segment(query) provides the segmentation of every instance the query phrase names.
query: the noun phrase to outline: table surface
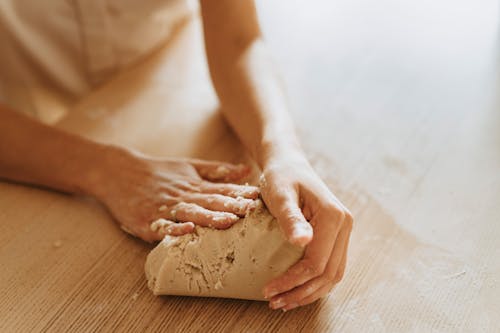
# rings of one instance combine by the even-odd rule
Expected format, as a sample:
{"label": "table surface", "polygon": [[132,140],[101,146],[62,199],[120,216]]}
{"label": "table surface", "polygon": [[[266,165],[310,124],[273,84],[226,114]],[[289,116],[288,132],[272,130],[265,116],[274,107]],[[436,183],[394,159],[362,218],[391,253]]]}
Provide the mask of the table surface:
{"label": "table surface", "polygon": [[[0,181],[0,282],[3,294],[0,301],[0,332],[58,331],[273,332],[310,331],[362,332],[367,331],[490,331],[499,332],[500,294],[500,131],[499,10],[497,1],[413,1],[379,0],[376,6],[369,0],[307,1],[259,1],[259,12],[268,44],[284,77],[298,129],[305,149],[316,171],[352,211],[356,219],[346,276],[328,297],[312,305],[285,313],[269,310],[265,302],[181,297],[154,297],[147,288],[143,268],[145,257],[152,247],[123,233],[102,206],[93,200]],[[154,156],[191,156],[232,161],[245,160],[241,147],[217,111],[217,103],[206,69],[198,16],[194,15],[178,26],[165,47],[83,99],[57,126],[93,139],[132,147]]]}

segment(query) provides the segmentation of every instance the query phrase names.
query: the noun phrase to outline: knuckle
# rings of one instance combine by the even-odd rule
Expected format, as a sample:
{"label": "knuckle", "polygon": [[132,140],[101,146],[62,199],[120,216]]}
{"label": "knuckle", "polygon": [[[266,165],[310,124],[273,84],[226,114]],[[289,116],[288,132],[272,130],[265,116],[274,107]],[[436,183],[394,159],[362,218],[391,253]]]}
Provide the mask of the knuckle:
{"label": "knuckle", "polygon": [[179,180],[175,185],[176,187],[182,189],[180,190],[195,191],[196,188],[188,180],[184,179],[183,180]]}
{"label": "knuckle", "polygon": [[336,207],[335,208],[332,213],[333,216],[336,221],[344,221],[345,219],[345,215],[344,211]]}
{"label": "knuckle", "polygon": [[180,196],[184,193],[183,189],[179,187],[175,184],[164,184],[163,186],[162,184],[161,190],[165,193],[172,196]]}
{"label": "knuckle", "polygon": [[311,277],[315,277],[319,276],[323,274],[324,268],[319,265],[315,264],[307,264],[305,268],[306,274],[310,276]]}
{"label": "knuckle", "polygon": [[200,194],[201,193],[196,193],[185,191],[184,191],[180,193],[179,198],[180,200],[185,201],[190,201],[188,202],[195,201],[199,201],[204,199],[204,195]]}
{"label": "knuckle", "polygon": [[206,190],[213,189],[214,187],[214,183],[205,180],[201,180],[198,184],[197,186],[198,186],[200,190]]}
{"label": "knuckle", "polygon": [[352,214],[348,209],[344,209],[344,213],[345,219],[353,221],[354,219]]}
{"label": "knuckle", "polygon": [[292,207],[288,206],[284,206],[281,210],[281,216],[286,220],[294,221],[297,220],[297,216],[296,212]]}
{"label": "knuckle", "polygon": [[179,191],[178,193],[173,195],[173,197],[177,199],[180,203],[182,201],[187,202],[198,199],[200,198],[196,197],[196,194],[183,191]]}
{"label": "knuckle", "polygon": [[191,186],[195,188],[199,188],[203,186],[204,181],[202,179],[198,179],[191,177],[188,179],[186,179],[186,182]]}
{"label": "knuckle", "polygon": [[353,228],[353,220],[348,218],[343,221],[343,224],[350,232]]}
{"label": "knuckle", "polygon": [[345,266],[342,266],[337,273],[335,278],[336,282],[337,283],[341,281],[345,274]]}
{"label": "knuckle", "polygon": [[302,298],[306,297],[314,293],[316,289],[313,285],[308,285],[303,291],[301,297],[302,295]]}
{"label": "knuckle", "polygon": [[209,205],[218,204],[220,204],[224,202],[224,199],[221,199],[219,196],[215,195],[210,194],[206,195],[200,195],[199,198],[204,202]]}
{"label": "knuckle", "polygon": [[165,205],[169,206],[177,204],[180,200],[180,198],[172,196],[172,195],[163,193],[160,197],[160,202],[158,202],[159,207],[160,206]]}
{"label": "knuckle", "polygon": [[171,208],[174,210],[185,210],[187,211],[193,208],[193,205],[191,203],[183,202],[185,201],[180,201]]}
{"label": "knuckle", "polygon": [[352,227],[354,222],[354,219],[352,214],[349,210],[345,209],[344,212],[344,222],[348,225]]}
{"label": "knuckle", "polygon": [[344,220],[346,216],[345,211],[334,202],[329,202],[331,203],[328,203],[322,207],[325,211],[325,216],[327,216],[332,220],[338,223],[343,221]]}
{"label": "knuckle", "polygon": [[325,277],[325,283],[329,283],[328,284],[333,282],[334,281],[335,281],[337,274],[336,276],[336,272],[328,272]]}

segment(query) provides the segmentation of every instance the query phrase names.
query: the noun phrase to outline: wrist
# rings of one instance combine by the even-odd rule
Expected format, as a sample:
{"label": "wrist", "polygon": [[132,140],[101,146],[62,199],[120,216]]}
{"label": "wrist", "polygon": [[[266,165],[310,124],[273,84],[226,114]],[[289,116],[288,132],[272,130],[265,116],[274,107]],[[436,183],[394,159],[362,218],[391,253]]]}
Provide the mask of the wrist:
{"label": "wrist", "polygon": [[126,149],[116,146],[101,144],[97,144],[92,148],[92,152],[87,156],[84,170],[81,177],[80,176],[78,186],[83,194],[94,196],[98,199],[102,199],[105,195],[110,181],[115,178],[119,168],[123,166],[124,160],[132,158],[131,154]]}
{"label": "wrist", "polygon": [[259,153],[258,161],[260,166],[263,171],[270,168],[277,164],[288,163],[299,163],[308,162],[297,140],[280,140],[270,141],[262,144]]}

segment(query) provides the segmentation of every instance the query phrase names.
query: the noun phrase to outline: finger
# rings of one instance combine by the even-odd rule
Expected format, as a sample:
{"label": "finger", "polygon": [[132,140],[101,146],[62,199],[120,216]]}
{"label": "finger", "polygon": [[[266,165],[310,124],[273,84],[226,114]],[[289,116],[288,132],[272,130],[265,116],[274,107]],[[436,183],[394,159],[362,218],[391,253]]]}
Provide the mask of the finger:
{"label": "finger", "polygon": [[324,285],[309,296],[303,299],[297,303],[292,303],[285,306],[281,308],[283,311],[288,311],[292,309],[312,303],[323,297],[327,296],[329,294],[333,287],[333,285]]}
{"label": "finger", "polygon": [[346,243],[346,248],[345,250],[341,261],[336,275],[335,278],[336,283],[340,282],[342,279],[344,275],[346,266],[347,256],[347,245]]}
{"label": "finger", "polygon": [[120,225],[120,228],[126,232],[127,233],[135,237],[137,237],[147,242],[151,243],[155,241],[160,240],[163,238],[158,234],[150,230],[150,229],[148,224],[141,225],[143,224],[139,225],[135,225],[134,227],[128,227],[124,225]]}
{"label": "finger", "polygon": [[166,235],[179,236],[189,233],[193,232],[195,227],[194,223],[188,222],[178,223],[160,218],[152,223],[150,226],[150,230],[154,233],[156,233],[160,239],[163,239]]}
{"label": "finger", "polygon": [[325,285],[325,281],[322,277],[318,277],[311,280],[302,285],[287,292],[282,294],[277,295],[270,300],[269,305],[272,309],[276,309],[283,308],[289,305],[297,302],[305,298],[313,293],[317,290]]}
{"label": "finger", "polygon": [[257,199],[260,191],[258,187],[247,185],[227,184],[219,183],[203,182],[200,186],[200,191],[203,193],[219,194],[236,198],[237,197],[241,197],[249,199]]}
{"label": "finger", "polygon": [[192,233],[195,229],[195,224],[192,222],[178,222],[166,229],[163,234],[162,237],[163,239],[166,235],[177,236],[181,236],[185,234]]}
{"label": "finger", "polygon": [[313,239],[313,230],[311,225],[304,217],[300,208],[299,209],[297,193],[294,189],[282,190],[278,190],[269,199],[268,208],[271,214],[275,216],[287,240],[294,245],[303,246],[307,245]]}
{"label": "finger", "polygon": [[274,309],[282,307],[289,304],[299,303],[302,299],[307,298],[325,285],[333,285],[339,281],[338,278],[337,273],[340,267],[342,261],[345,257],[345,252],[347,248],[348,238],[350,232],[348,228],[343,228],[339,234],[328,262],[322,275],[307,282],[289,291],[282,294],[279,294],[271,299],[270,306]]}
{"label": "finger", "polygon": [[122,224],[119,225],[122,230],[126,233],[131,235],[135,237],[138,237],[135,232],[134,232],[129,228],[126,226]]}
{"label": "finger", "polygon": [[341,261],[337,270],[337,272],[334,280],[336,284],[337,283],[341,281],[344,275],[346,266],[348,250],[348,247],[350,235],[352,231],[352,218],[351,216],[351,223],[349,226],[348,224],[349,233],[347,237],[344,242],[344,249]]}
{"label": "finger", "polygon": [[192,203],[183,203],[176,204],[169,212],[172,219],[181,222],[192,222],[197,225],[205,227],[212,227],[218,229],[226,229],[233,225],[240,218],[233,213],[212,211]]}
{"label": "finger", "polygon": [[242,198],[243,197],[234,198],[218,194],[195,194],[191,193],[183,196],[183,201],[193,203],[213,211],[230,212],[242,217],[246,215],[250,210],[255,209],[256,205],[256,201],[254,200]]}
{"label": "finger", "polygon": [[197,187],[197,186],[186,180],[181,180],[177,179],[179,180],[174,180],[167,183],[167,185],[163,185],[168,188],[169,188],[173,187],[177,192],[173,193],[176,194],[180,193],[179,190],[182,191],[196,192],[200,192],[200,191]]}
{"label": "finger", "polygon": [[231,182],[236,181],[241,179],[249,174],[251,170],[248,166],[241,164],[237,165],[225,162],[216,161],[212,161],[198,160],[194,159],[189,161],[195,168],[199,175],[203,178],[210,181],[218,181]]}
{"label": "finger", "polygon": [[274,296],[290,290],[320,275],[322,275],[331,256],[324,256],[325,253],[331,254],[339,232],[339,227],[342,222],[343,216],[334,217],[333,213],[329,210],[323,210],[315,216],[311,222],[316,225],[315,239],[306,248],[303,258],[282,275],[274,279],[267,284],[263,291],[266,298],[270,298]]}

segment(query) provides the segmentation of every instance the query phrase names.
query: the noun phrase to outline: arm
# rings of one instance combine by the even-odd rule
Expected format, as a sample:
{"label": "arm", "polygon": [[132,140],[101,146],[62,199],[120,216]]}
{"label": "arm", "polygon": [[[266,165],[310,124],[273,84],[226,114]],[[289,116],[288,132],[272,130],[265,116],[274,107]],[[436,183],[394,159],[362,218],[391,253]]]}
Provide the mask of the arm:
{"label": "arm", "polygon": [[227,0],[219,1],[201,0],[207,57],[212,79],[221,103],[221,107],[227,120],[254,157],[261,168],[268,163],[274,154],[279,153],[284,149],[299,150],[299,144],[293,129],[292,121],[289,116],[286,98],[274,66],[263,42],[262,37],[258,24],[253,0],[233,1]]}
{"label": "arm", "polygon": [[310,303],[327,294],[342,277],[345,269],[347,248],[352,225],[352,215],[328,189],[315,173],[301,151],[287,109],[286,98],[264,45],[258,24],[253,0],[201,0],[203,22],[207,55],[212,79],[220,100],[222,111],[230,124],[263,170],[262,196],[271,213],[276,217],[290,242],[306,247],[304,257],[282,276],[270,281],[263,291],[266,298],[270,298],[270,306],[275,309],[287,310]]}
{"label": "arm", "polygon": [[[212,225],[217,228],[227,228],[250,208],[259,191],[254,187],[210,182],[210,181],[234,181],[246,175],[248,171],[245,167],[219,162],[212,162],[193,159],[153,159],[125,149],[92,141],[40,123],[23,115],[17,113],[0,104],[0,179],[38,185],[69,193],[92,195],[106,206],[124,230],[147,241],[162,239],[166,234],[179,235],[194,231],[194,224],[205,225]],[[169,221],[160,230],[152,231],[149,224],[160,217]],[[238,196],[246,197],[244,200],[236,200]]]}
{"label": "arm", "polygon": [[92,190],[92,179],[97,176],[96,166],[100,163],[97,158],[107,152],[107,147],[78,136],[73,135],[39,123],[35,120],[13,111],[0,104],[0,178],[25,183],[38,185],[69,193],[91,194]]}

